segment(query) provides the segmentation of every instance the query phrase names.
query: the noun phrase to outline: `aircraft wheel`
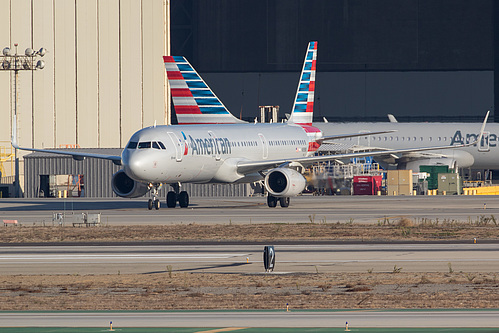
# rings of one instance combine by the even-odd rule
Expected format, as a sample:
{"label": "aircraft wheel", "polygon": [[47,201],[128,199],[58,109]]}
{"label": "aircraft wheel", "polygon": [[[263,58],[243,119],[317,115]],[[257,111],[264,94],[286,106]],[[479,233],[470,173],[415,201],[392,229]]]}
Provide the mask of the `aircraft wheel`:
{"label": "aircraft wheel", "polygon": [[288,197],[281,197],[280,199],[279,197],[280,206],[284,208],[288,207],[290,202],[290,198]]}
{"label": "aircraft wheel", "polygon": [[159,199],[155,199],[154,202],[154,208],[157,210],[161,209],[160,208],[160,201]]}
{"label": "aircraft wheel", "polygon": [[267,201],[268,207],[269,207],[273,208],[277,206],[277,200],[279,199],[273,196],[269,195],[267,197]]}
{"label": "aircraft wheel", "polygon": [[168,208],[175,208],[177,199],[176,193],[172,191],[171,191],[167,193],[166,203]]}
{"label": "aircraft wheel", "polygon": [[154,200],[150,199],[148,201],[148,209],[151,210],[152,210],[153,206],[153,201]]}
{"label": "aircraft wheel", "polygon": [[179,194],[178,198],[179,204],[181,208],[187,208],[189,204],[189,197],[187,192],[185,191],[181,191]]}

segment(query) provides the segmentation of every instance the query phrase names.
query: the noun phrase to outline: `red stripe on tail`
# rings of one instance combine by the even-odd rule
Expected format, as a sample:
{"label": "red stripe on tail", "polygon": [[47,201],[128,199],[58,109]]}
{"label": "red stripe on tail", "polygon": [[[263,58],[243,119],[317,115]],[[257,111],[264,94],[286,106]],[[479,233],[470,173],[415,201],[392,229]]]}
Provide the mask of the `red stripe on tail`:
{"label": "red stripe on tail", "polygon": [[167,75],[169,80],[182,80],[184,79],[180,71],[167,71]]}
{"label": "red stripe on tail", "polygon": [[202,114],[198,106],[174,106],[176,114]]}
{"label": "red stripe on tail", "polygon": [[171,91],[172,97],[192,97],[192,94],[190,90],[186,88],[172,88]]}

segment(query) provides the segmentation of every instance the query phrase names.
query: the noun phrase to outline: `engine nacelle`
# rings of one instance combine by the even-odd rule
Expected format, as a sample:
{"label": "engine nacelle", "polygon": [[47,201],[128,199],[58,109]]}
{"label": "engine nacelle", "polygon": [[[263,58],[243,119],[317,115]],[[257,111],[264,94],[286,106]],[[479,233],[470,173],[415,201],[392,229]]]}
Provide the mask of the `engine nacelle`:
{"label": "engine nacelle", "polygon": [[298,172],[292,169],[288,168],[277,168],[272,170],[266,175],[265,180],[265,186],[267,190],[272,196],[279,197],[288,197],[295,196],[301,193],[305,188],[306,184],[306,180],[304,176]]}
{"label": "engine nacelle", "polygon": [[146,184],[138,182],[130,178],[123,170],[120,170],[114,174],[112,178],[112,189],[118,196],[123,197],[130,198],[134,198],[142,196],[150,190]]}

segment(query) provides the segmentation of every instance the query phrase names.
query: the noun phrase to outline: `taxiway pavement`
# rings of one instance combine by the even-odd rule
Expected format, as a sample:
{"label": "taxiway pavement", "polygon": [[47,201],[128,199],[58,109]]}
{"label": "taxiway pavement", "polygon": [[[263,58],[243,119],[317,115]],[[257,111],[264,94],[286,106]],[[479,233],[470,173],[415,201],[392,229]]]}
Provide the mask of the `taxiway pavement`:
{"label": "taxiway pavement", "polygon": [[394,197],[381,196],[317,196],[305,195],[291,199],[291,205],[287,208],[267,208],[265,197],[217,198],[192,197],[189,208],[168,209],[164,203],[160,210],[148,211],[146,198],[136,199],[92,199],[80,198],[54,199],[0,199],[0,219],[16,219],[23,224],[51,225],[55,223],[52,219],[54,213],[64,213],[68,216],[65,223],[69,224],[80,217],[82,213],[101,213],[101,222],[111,225],[154,224],[171,224],[190,223],[211,224],[280,223],[338,222],[369,223],[376,223],[386,218],[394,220],[407,217],[418,220],[428,219],[433,221],[454,220],[464,222],[475,221],[482,215],[499,217],[499,198],[495,196],[401,196]]}
{"label": "taxiway pavement", "polygon": [[354,331],[363,327],[394,327],[399,328],[422,327],[445,327],[449,328],[482,327],[499,327],[499,310],[465,311],[376,311],[368,310],[346,311],[292,311],[288,312],[284,311],[218,311],[186,312],[179,311],[163,312],[48,312],[33,313],[29,312],[0,313],[0,321],[4,327],[108,327],[111,320],[114,328],[127,327],[305,327],[344,327],[348,321],[350,330]]}
{"label": "taxiway pavement", "polygon": [[[246,244],[228,245],[220,244],[212,245],[156,245],[142,246],[138,245],[106,246],[0,246],[0,275],[21,274],[114,274],[118,271],[123,274],[161,272],[165,272],[168,265],[175,272],[235,273],[252,274],[263,274],[263,245]],[[499,244],[464,244],[460,243],[438,244],[340,244],[291,244],[285,245],[275,245],[276,265],[274,274],[297,273],[355,272],[364,273],[371,269],[375,272],[392,272],[395,265],[405,272],[449,272],[449,263],[454,271],[473,272],[499,272]]]}

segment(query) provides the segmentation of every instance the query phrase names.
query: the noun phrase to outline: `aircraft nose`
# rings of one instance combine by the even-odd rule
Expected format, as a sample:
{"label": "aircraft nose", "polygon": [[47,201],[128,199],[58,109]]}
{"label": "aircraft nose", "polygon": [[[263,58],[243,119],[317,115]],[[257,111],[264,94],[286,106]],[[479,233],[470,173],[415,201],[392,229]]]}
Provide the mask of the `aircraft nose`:
{"label": "aircraft nose", "polygon": [[129,154],[125,164],[125,172],[132,178],[136,180],[143,180],[147,179],[147,176],[148,172],[145,164],[145,160],[139,156],[137,156],[137,154],[132,153],[130,154]]}

